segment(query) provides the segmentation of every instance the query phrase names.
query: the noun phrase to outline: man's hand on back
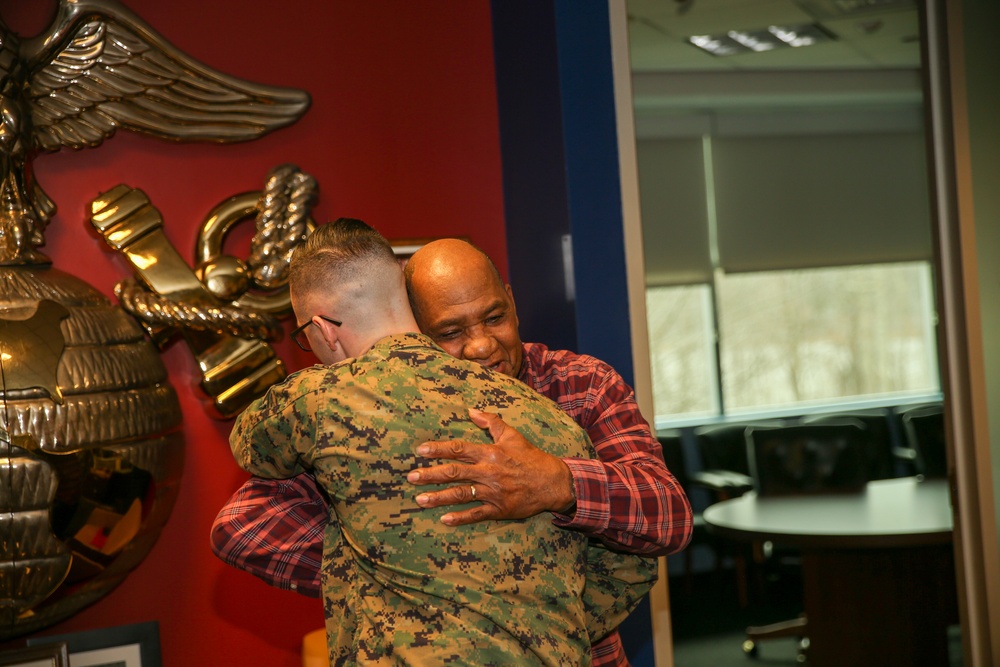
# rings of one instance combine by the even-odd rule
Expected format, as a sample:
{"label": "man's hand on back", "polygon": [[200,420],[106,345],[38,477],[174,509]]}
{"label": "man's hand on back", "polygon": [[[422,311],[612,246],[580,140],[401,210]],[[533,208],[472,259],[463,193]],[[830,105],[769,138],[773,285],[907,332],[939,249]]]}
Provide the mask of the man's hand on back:
{"label": "man's hand on back", "polygon": [[571,513],[575,503],[573,482],[569,469],[562,460],[538,449],[514,429],[505,424],[499,416],[470,409],[470,416],[477,425],[488,429],[494,444],[485,445],[463,441],[432,441],[421,444],[416,451],[420,456],[433,459],[448,459],[452,462],[417,469],[408,474],[408,481],[417,485],[434,484],[455,484],[450,488],[422,493],[415,498],[419,506],[427,508],[477,501],[481,504],[469,509],[447,513],[441,519],[446,525],[462,525],[486,520],[521,519],[547,511]]}

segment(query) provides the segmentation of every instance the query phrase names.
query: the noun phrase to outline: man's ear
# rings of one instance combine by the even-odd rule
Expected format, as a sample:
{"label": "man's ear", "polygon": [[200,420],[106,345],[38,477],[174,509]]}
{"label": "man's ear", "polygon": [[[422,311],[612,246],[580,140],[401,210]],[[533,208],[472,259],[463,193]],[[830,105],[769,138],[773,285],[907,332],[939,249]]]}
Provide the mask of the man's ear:
{"label": "man's ear", "polygon": [[337,345],[339,340],[339,327],[318,316],[314,316],[312,321],[319,329],[324,340],[331,351],[335,351]]}
{"label": "man's ear", "polygon": [[516,306],[512,292],[512,288],[510,284],[505,284],[505,290],[507,294],[510,304],[511,308],[511,312],[513,313],[515,321],[519,327],[519,320],[516,313]]}

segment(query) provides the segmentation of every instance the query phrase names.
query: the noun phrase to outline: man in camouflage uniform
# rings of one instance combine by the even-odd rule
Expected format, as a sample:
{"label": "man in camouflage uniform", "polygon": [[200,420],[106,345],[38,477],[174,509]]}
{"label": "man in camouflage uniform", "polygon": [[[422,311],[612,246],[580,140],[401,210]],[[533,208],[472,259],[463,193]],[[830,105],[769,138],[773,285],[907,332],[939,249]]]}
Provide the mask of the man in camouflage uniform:
{"label": "man in camouflage uniform", "polygon": [[325,541],[323,587],[332,662],[343,663],[589,665],[590,632],[607,633],[647,590],[655,577],[639,576],[633,591],[621,585],[622,555],[600,567],[584,602],[589,548],[583,535],[557,528],[543,515],[517,520],[446,527],[440,521],[446,510],[415,508],[405,476],[414,468],[416,446],[425,441],[456,439],[489,444],[490,412],[554,456],[595,457],[587,436],[558,406],[518,381],[448,355],[419,333],[406,299],[402,275],[388,242],[362,222],[344,220],[319,228],[293,257],[291,278],[292,306],[316,355],[327,365],[300,370],[253,404],[238,418],[230,440],[238,463],[251,474],[278,479],[310,470],[329,496],[331,513]]}

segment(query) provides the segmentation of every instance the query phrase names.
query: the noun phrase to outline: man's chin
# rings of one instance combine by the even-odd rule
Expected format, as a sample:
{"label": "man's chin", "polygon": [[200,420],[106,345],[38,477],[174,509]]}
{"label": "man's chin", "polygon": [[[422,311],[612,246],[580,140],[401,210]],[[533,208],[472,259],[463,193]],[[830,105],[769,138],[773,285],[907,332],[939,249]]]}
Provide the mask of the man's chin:
{"label": "man's chin", "polygon": [[510,376],[512,375],[511,368],[510,364],[506,361],[502,361],[491,364],[481,364],[485,367],[493,371],[498,373]]}

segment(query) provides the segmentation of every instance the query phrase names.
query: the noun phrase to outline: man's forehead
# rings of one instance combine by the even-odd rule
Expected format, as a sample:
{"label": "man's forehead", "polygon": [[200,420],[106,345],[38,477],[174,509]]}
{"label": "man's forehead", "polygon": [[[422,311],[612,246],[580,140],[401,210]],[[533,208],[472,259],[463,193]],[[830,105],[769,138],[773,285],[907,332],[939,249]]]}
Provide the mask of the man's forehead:
{"label": "man's forehead", "polygon": [[450,302],[442,301],[430,306],[427,313],[429,319],[439,326],[446,324],[459,324],[480,319],[507,306],[506,294],[502,292],[500,294],[492,293],[486,293],[475,299]]}

